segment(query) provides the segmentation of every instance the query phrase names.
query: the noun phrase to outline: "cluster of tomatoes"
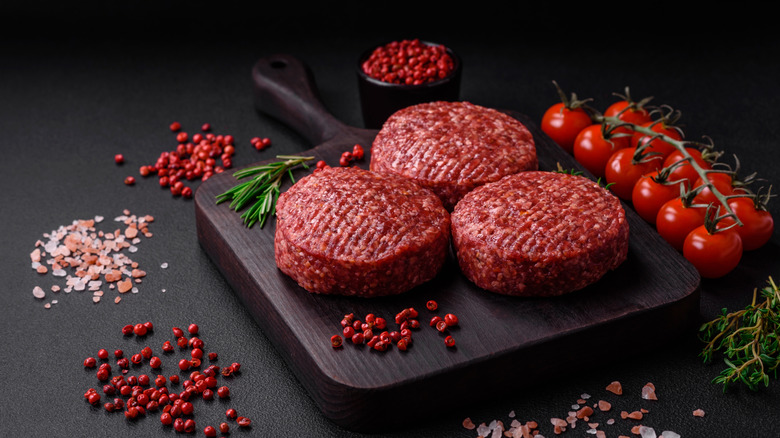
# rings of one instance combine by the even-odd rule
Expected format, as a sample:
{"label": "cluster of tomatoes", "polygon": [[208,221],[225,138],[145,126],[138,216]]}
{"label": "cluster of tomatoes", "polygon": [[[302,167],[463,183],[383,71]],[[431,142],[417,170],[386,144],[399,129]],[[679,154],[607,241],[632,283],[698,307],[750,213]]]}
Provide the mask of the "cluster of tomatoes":
{"label": "cluster of tomatoes", "polygon": [[578,100],[574,93],[569,99],[558,89],[561,101],[549,107],[542,118],[541,129],[592,174],[606,185],[616,196],[631,204],[640,217],[654,226],[662,237],[696,267],[703,278],[719,278],[731,272],[739,263],[744,252],[760,248],[771,238],[774,228],[773,215],[765,208],[771,194],[749,189],[750,180],[739,180],[736,170],[718,161],[721,154],[713,150],[712,145],[685,141],[683,131],[676,125],[680,114],[665,107],[648,107],[651,98],[634,101],[627,91],[601,113],[589,106],[587,100]]}

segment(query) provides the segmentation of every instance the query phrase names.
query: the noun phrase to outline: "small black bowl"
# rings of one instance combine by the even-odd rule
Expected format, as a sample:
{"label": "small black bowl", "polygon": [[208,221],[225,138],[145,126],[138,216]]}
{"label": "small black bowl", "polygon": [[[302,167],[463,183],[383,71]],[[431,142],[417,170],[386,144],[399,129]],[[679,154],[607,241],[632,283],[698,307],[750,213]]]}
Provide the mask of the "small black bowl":
{"label": "small black bowl", "polygon": [[[459,101],[462,63],[459,57],[447,46],[446,50],[453,61],[453,71],[446,77],[435,81],[417,85],[407,85],[385,82],[371,77],[362,70],[362,64],[376,48],[386,45],[382,43],[367,50],[359,57],[357,64],[357,77],[362,114],[365,127],[371,129],[379,129],[390,115],[403,108],[422,103],[436,101]],[[423,41],[424,44],[431,46],[438,46],[438,44]]]}

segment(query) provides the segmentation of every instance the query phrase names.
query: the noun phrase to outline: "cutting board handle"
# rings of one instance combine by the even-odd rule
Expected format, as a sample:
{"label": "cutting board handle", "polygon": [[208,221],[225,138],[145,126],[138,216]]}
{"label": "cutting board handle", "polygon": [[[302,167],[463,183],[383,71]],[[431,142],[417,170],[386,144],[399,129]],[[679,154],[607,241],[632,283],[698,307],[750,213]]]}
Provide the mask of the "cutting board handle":
{"label": "cutting board handle", "polygon": [[320,99],[313,74],[307,65],[290,55],[278,54],[258,59],[252,70],[255,109],[273,117],[284,123],[315,145],[325,142],[348,128],[327,110]]}

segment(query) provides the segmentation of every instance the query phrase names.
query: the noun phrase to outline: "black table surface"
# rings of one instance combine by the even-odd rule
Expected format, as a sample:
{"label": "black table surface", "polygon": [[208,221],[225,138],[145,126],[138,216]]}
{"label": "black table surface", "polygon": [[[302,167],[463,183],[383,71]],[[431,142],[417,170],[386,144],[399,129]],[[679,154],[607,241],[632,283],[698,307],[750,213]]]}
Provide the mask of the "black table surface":
{"label": "black table surface", "polygon": [[[240,361],[243,371],[231,379],[231,399],[195,406],[198,427],[221,422],[228,406],[255,420],[252,429],[232,431],[231,436],[308,436],[357,437],[363,434],[343,429],[324,418],[200,246],[196,236],[193,203],[158,187],[155,178],[140,178],[137,169],[176,145],[168,124],[177,120],[191,134],[208,122],[215,132],[236,137],[235,167],[312,147],[297,132],[253,109],[250,70],[257,58],[276,53],[294,54],[312,69],[323,104],[343,123],[362,127],[354,65],[358,55],[372,44],[409,37],[441,42],[458,52],[464,63],[461,99],[485,106],[517,111],[537,120],[558,98],[551,81],[604,109],[628,85],[634,97],[653,96],[653,102],[680,110],[687,139],[711,138],[727,162],[737,155],[741,168],[777,186],[780,61],[777,40],[761,30],[737,31],[718,22],[667,17],[663,24],[608,22],[596,12],[579,16],[573,11],[540,10],[519,14],[496,5],[487,11],[444,21],[435,6],[382,15],[389,20],[371,21],[377,12],[317,5],[303,9],[191,4],[156,5],[148,10],[92,5],[40,10],[28,4],[6,5],[3,16],[27,24],[24,31],[5,29],[0,44],[0,182],[2,189],[2,315],[0,319],[0,436],[174,436],[155,416],[133,421],[88,405],[82,397],[88,387],[98,387],[93,370],[85,370],[81,362],[100,348],[134,351],[147,344],[157,348],[171,337],[170,327],[199,323],[207,351],[219,352],[218,365]],[[490,390],[470,396],[471,402],[417,424],[403,423],[404,405],[386,415],[399,415],[399,427],[373,436],[402,437],[474,437],[478,433],[461,426],[467,416],[477,423],[535,420],[546,437],[555,436],[549,418],[564,418],[583,394],[613,402],[613,412],[592,417],[609,436],[631,435],[632,421],[620,419],[619,410],[649,409],[641,424],[687,437],[737,436],[780,437],[778,380],[754,392],[738,385],[725,392],[711,381],[725,365],[703,363],[698,354],[702,346],[694,330],[663,347],[585,367],[572,357],[570,372],[510,396],[495,397]],[[124,212],[154,216],[151,238],[143,239],[132,257],[148,272],[136,293],[127,293],[119,304],[113,303],[114,290],[96,305],[90,292],[52,293],[48,288],[60,280],[31,270],[30,254],[44,235],[79,218],[106,217],[98,228],[114,231],[113,219]],[[701,281],[701,322],[711,319],[724,307],[735,310],[749,304],[753,291],[779,272],[778,231],[762,250],[746,253],[738,269],[722,279]],[[147,321],[155,323],[155,332],[144,339],[122,337],[121,326]],[[641,400],[640,391],[648,381],[656,385],[658,401]],[[273,146],[257,152],[248,141],[255,136],[271,138]],[[624,393],[620,398],[604,390],[611,381],[622,381]],[[591,436],[584,423],[560,436]],[[35,299],[31,291],[40,284],[48,293],[44,300]],[[780,218],[780,202],[774,200],[769,211]],[[138,178],[134,187],[122,183],[127,174]],[[119,152],[127,160],[121,167],[112,161]],[[705,410],[705,417],[694,417],[694,409]],[[162,374],[175,374],[172,364]]]}

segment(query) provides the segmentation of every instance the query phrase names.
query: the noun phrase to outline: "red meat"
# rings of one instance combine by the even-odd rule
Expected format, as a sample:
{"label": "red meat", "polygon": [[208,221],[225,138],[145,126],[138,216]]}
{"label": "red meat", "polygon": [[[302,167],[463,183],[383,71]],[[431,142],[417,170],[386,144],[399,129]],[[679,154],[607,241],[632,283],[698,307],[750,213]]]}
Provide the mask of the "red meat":
{"label": "red meat", "polygon": [[600,279],[608,272],[616,268],[626,259],[629,242],[629,226],[619,199],[594,182],[584,177],[556,172],[530,171],[508,176],[497,182],[484,185],[467,194],[457,205],[451,215],[454,246],[461,271],[480,288],[501,294],[521,296],[557,296],[584,288]]}
{"label": "red meat", "polygon": [[443,264],[450,244],[450,217],[437,196],[408,179],[396,175],[369,171],[354,167],[331,167],[305,176],[280,195],[276,209],[275,258],[278,268],[311,293],[372,297],[403,293],[435,277]]}
{"label": "red meat", "polygon": [[521,171],[536,170],[538,166],[535,144],[531,133],[521,122],[502,112],[466,102],[444,102],[439,101],[415,105],[398,111],[389,117],[372,143],[370,169],[390,172],[409,178],[430,189],[439,196],[448,212],[468,192],[481,185]]}

